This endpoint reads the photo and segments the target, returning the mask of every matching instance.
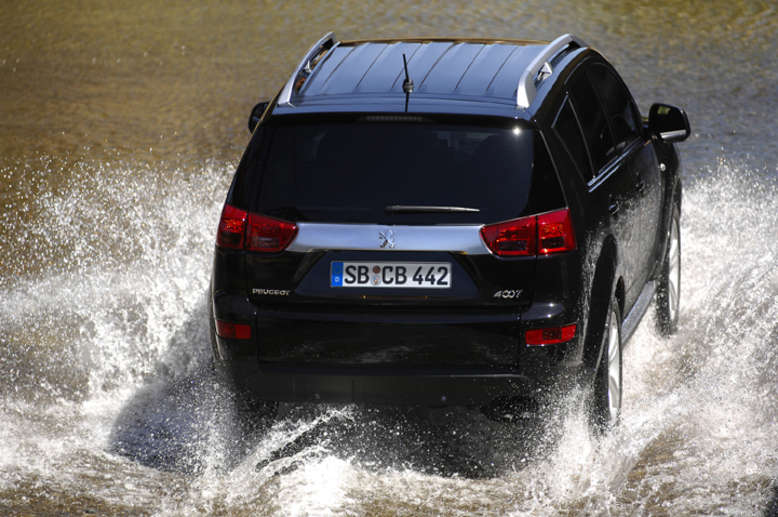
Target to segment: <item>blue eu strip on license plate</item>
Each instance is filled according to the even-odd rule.
[[[331,286],[336,287],[342,287],[343,283],[343,262],[332,262],[331,269]]]
[[[452,281],[451,264],[446,262],[371,262],[333,261],[331,264],[330,287],[357,288],[409,288],[446,289],[451,287]]]

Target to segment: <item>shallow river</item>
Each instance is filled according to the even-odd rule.
[[[0,28],[0,514],[165,514],[586,515],[760,515],[778,512],[778,53],[778,10],[772,1],[626,1],[606,8],[594,1],[454,2],[348,2],[270,3],[114,2],[7,2]],[[644,111],[655,100],[685,106],[693,127],[692,137],[680,146],[684,167],[682,320],[678,334],[667,340],[655,334],[652,313],[641,324],[626,351],[624,417],[621,426],[599,441],[588,434],[578,392],[545,407],[545,421],[507,425],[463,409],[420,411],[355,407],[284,407],[268,428],[241,428],[232,401],[207,373],[206,291],[217,219],[232,173],[247,142],[246,118],[254,103],[275,93],[309,45],[329,29],[342,38],[433,35],[547,38],[572,31],[604,53],[623,74]]]

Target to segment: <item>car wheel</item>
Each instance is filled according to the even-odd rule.
[[[616,425],[620,418],[622,395],[622,354],[620,325],[621,321],[619,308],[614,298],[611,298],[610,305],[603,332],[602,355],[595,377],[590,412],[590,423],[592,428],[597,434],[601,434]]]
[[[679,209],[676,204],[673,208],[670,224],[667,250],[663,262],[659,280],[656,301],[658,331],[665,336],[672,334],[677,330],[679,317],[681,278],[681,249],[680,226],[680,214]]]

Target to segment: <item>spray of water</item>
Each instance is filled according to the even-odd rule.
[[[639,327],[624,355],[624,417],[620,427],[599,440],[589,436],[581,403],[583,393],[572,392],[545,410],[551,415],[544,423],[509,425],[489,421],[480,413],[456,409],[420,413],[401,409],[285,407],[269,429],[247,429],[238,424],[229,391],[214,382],[207,369],[206,293],[216,220],[232,166],[204,164],[201,175],[118,164],[80,164],[68,183],[50,188],[46,160],[26,171],[40,187],[3,210],[4,275],[0,287],[0,340],[5,351],[0,359],[0,504],[11,510],[57,510],[56,504],[108,512],[297,514],[362,513],[417,514],[421,513],[546,515],[569,514],[759,514],[766,505],[778,468],[778,240],[778,183],[773,172],[762,174],[723,161],[685,184],[682,223],[683,270],[680,332],[668,339],[657,336],[650,316]]]

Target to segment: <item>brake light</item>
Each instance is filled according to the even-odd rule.
[[[572,340],[575,336],[576,328],[576,324],[572,324],[566,326],[526,330],[525,343],[530,346],[539,346],[552,344],[563,343]]]
[[[569,209],[564,209],[537,215],[538,242],[538,254],[548,254],[574,250],[576,246],[575,238],[570,218]]]
[[[251,326],[247,324],[235,323],[217,319],[215,322],[216,324],[216,332],[219,337],[231,339],[237,339],[246,340],[251,338]]]
[[[500,256],[520,256],[535,255],[536,251],[536,216],[531,216],[491,225],[483,226],[480,231],[482,238],[491,251]]]
[[[576,249],[576,244],[569,209],[565,208],[555,211],[537,215],[524,217],[500,223],[483,226],[480,231],[483,241],[492,252],[499,256],[534,256],[540,254],[546,255]]]
[[[247,212],[227,204],[225,204],[222,212],[217,235],[217,246],[234,249],[241,249],[243,246],[244,235],[247,216]]]
[[[244,249],[252,251],[269,252],[276,252],[283,251],[289,244],[296,234],[297,228],[296,224],[262,215],[250,213],[230,205],[226,204],[223,209],[217,234],[216,244],[220,247],[234,249]]]
[[[248,224],[245,247],[249,250],[253,251],[270,252],[278,252],[285,249],[297,233],[297,226],[293,223],[272,218],[262,215],[250,213],[248,217]]]

